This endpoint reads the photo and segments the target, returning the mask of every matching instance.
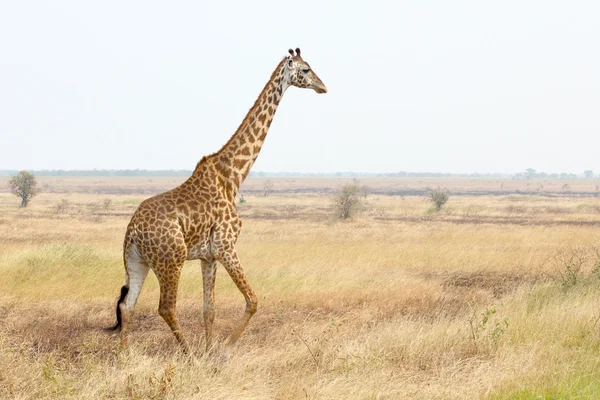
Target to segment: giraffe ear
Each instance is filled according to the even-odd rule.
[[[287,60],[287,64],[288,68],[291,68],[293,64],[293,60],[294,59],[290,58]]]

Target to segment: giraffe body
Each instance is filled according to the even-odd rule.
[[[260,151],[282,96],[289,86],[311,88],[318,93],[326,93],[326,87],[300,56],[300,49],[296,50],[280,62],[263,90],[234,135],[217,153],[204,157],[197,165],[191,177],[178,187],[145,200],[140,205],[132,217],[125,234],[123,255],[126,272],[126,282],[117,305],[117,324],[110,329],[121,329],[121,344],[126,345],[132,314],[138,297],[149,270],[153,270],[160,285],[159,313],[166,321],[184,350],[190,350],[181,330],[176,313],[176,302],[180,276],[185,260],[201,260],[204,298],[203,312],[206,337],[206,348],[210,348],[214,315],[214,287],[217,262],[222,264],[246,300],[245,313],[230,337],[228,344],[233,345],[243,332],[248,322],[257,309],[257,297],[249,284],[236,253],[235,245],[242,226],[235,204],[235,197],[241,184],[247,176]]]

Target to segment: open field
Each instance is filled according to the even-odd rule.
[[[38,179],[44,191],[25,209],[19,209],[16,197],[0,191],[0,398],[86,398],[347,399],[600,398],[600,198],[593,195],[597,184],[595,180],[550,181],[536,195],[526,188],[538,182],[503,180],[399,178],[359,180],[373,189],[360,216],[343,223],[332,218],[329,193],[346,180],[307,178],[273,178],[274,194],[262,196],[263,178],[251,178],[242,188],[246,202],[238,207],[245,225],[238,243],[240,258],[259,299],[259,309],[227,364],[216,355],[203,355],[202,283],[199,262],[187,262],[180,287],[178,310],[183,329],[198,353],[193,360],[181,355],[171,331],[157,314],[158,286],[151,273],[138,301],[128,350],[118,349],[118,338],[100,330],[114,323],[114,303],[125,277],[120,250],[126,225],[137,205],[150,194],[177,185],[183,178],[45,178]],[[221,267],[217,278],[215,332],[223,341],[243,311],[244,300]],[[408,196],[391,189],[418,191],[439,186],[466,196],[453,195],[440,213],[432,212],[422,195]]]
[[[357,181],[362,185],[367,185],[372,193],[390,195],[425,195],[430,189],[443,188],[451,190],[453,194],[474,196],[487,195],[507,195],[514,194],[553,197],[592,197],[600,195],[600,178],[567,180],[557,179],[512,179],[459,177],[441,178],[417,177],[368,177],[356,179],[352,178],[286,177],[273,178],[250,176],[240,189],[242,194],[262,194],[265,181],[273,181],[273,192],[281,194],[321,194],[332,193],[341,185]],[[118,195],[133,194],[150,195],[168,190],[183,182],[187,178],[179,176],[145,177],[54,177],[40,176],[38,180],[40,188],[47,193],[59,193],[63,194],[73,192],[81,193]],[[0,193],[9,191],[8,183],[9,177],[0,176]]]

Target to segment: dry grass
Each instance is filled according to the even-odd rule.
[[[456,194],[467,195],[483,195],[492,194],[499,195],[522,194],[559,197],[594,196],[600,195],[600,178],[571,180],[549,179],[510,179],[461,177],[439,178],[415,177],[363,177],[359,179],[353,178],[295,177],[266,177],[252,176],[243,183],[241,191],[248,194],[263,195],[266,180],[270,182],[272,193],[305,194],[333,193],[336,188],[345,184],[357,182],[368,187],[374,193],[391,195],[424,194],[432,189],[445,188]],[[46,193],[80,193],[120,195],[147,195],[171,189],[185,180],[185,176],[143,177],[58,177],[42,176],[37,178],[39,188]],[[8,183],[9,177],[0,176],[0,193],[9,192]]]
[[[198,353],[195,358],[183,358],[165,323],[157,316],[158,286],[151,275],[138,302],[130,346],[126,351],[117,347],[117,338],[100,331],[112,323],[114,302],[124,278],[121,256],[122,236],[130,215],[145,195],[77,194],[77,184],[70,185],[70,193],[45,193],[34,199],[29,209],[19,209],[10,194],[0,195],[0,398],[134,398],[365,399],[426,398],[591,398],[600,391],[600,308],[600,284],[593,245],[600,245],[600,200],[596,198],[552,198],[532,196],[452,197],[441,213],[431,213],[429,204],[422,197],[370,196],[364,211],[357,219],[343,223],[332,220],[328,196],[316,194],[245,195],[247,202],[239,207],[245,224],[239,243],[239,253],[251,282],[260,297],[259,309],[229,362],[222,362],[219,353],[202,355],[202,278],[197,262],[188,262],[182,278],[178,305],[182,326]],[[243,310],[243,299],[221,268],[217,277],[216,332],[224,340]],[[573,284],[563,284],[570,253],[586,255]],[[106,197],[112,199],[107,210],[104,206]]]

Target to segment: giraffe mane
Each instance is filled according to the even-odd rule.
[[[275,78],[283,64],[289,57],[284,57],[280,62],[273,72],[270,78],[259,95],[239,126],[232,136],[229,139],[217,152],[213,153],[208,156],[204,156],[197,164],[196,169],[201,165],[206,158],[216,156],[220,154],[234,139],[236,135],[242,128],[246,123],[250,115],[250,111],[259,105],[259,104],[266,95],[266,92],[270,84]]]

